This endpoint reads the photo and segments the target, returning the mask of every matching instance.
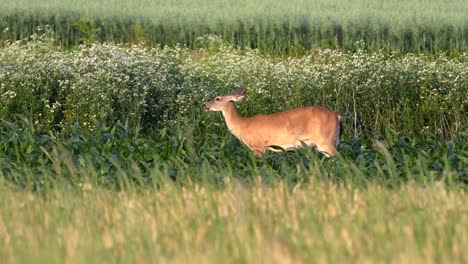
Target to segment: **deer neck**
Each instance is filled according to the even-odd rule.
[[[234,103],[235,102],[229,102],[228,106],[226,108],[222,113],[225,119],[226,124],[228,128],[234,135],[238,136],[240,132],[239,129],[241,125],[243,118],[239,113]]]

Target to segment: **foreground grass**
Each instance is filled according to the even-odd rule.
[[[297,152],[269,153],[262,159],[255,159],[248,149],[226,134],[224,124],[212,133],[202,126],[172,130],[168,128],[146,134],[117,123],[111,126],[102,125],[92,133],[78,126],[61,126],[59,131],[39,132],[31,120],[23,118],[16,123],[2,122],[0,128],[0,258],[9,263],[100,263],[104,262],[139,263],[169,262],[234,263],[291,263],[395,262],[428,263],[432,262],[463,263],[468,260],[468,254],[463,249],[468,242],[468,209],[466,189],[467,177],[467,134],[454,135],[453,140],[445,143],[435,136],[409,138],[390,130],[379,140],[375,139],[372,144],[357,140],[343,142],[339,157],[329,159],[309,148]]]
[[[182,186],[170,181],[162,181],[158,188],[139,192],[118,192],[100,189],[86,182],[81,189],[56,188],[45,195],[41,195],[28,191],[14,191],[2,184],[0,188],[0,258],[9,263],[28,263],[32,262],[55,263],[99,263],[103,261],[124,263],[179,262],[195,261],[199,262],[266,263],[317,262],[322,263],[357,262],[464,263],[468,262],[468,253],[462,249],[468,242],[468,196],[463,189],[449,189],[441,184],[423,186],[409,183],[401,187],[390,189],[377,184],[370,184],[367,188],[345,187],[312,178],[309,184],[292,186],[278,181],[268,186],[259,178],[250,183],[242,183],[233,178],[227,177],[223,188],[207,184],[189,184]]]

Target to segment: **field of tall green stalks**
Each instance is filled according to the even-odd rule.
[[[236,46],[255,48],[265,51],[279,53],[300,53],[311,48],[336,48],[350,50],[355,50],[354,43],[362,40],[366,50],[377,51],[382,49],[388,51],[397,50],[416,53],[431,53],[446,52],[455,56],[460,52],[466,52],[468,44],[468,3],[462,0],[450,1],[446,0],[440,1],[410,0],[406,1],[360,0],[356,1],[318,0],[309,1],[301,0],[250,1],[244,0],[195,0],[156,0],[152,1],[144,0],[125,1],[119,0],[82,0],[50,1],[18,0],[16,1],[1,1],[0,6],[0,40],[25,38],[33,34],[38,26],[51,25],[56,33],[56,43],[69,47],[85,42],[101,41],[124,43],[145,43],[149,45],[173,45],[181,43],[193,48],[204,47],[203,36],[214,35]]]

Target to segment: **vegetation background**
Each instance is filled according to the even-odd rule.
[[[468,255],[463,249],[468,242],[468,215],[466,187],[468,182],[468,52],[468,4],[464,1],[344,1],[330,0],[298,1],[188,0],[152,1],[146,0],[130,1],[114,0],[44,1],[23,0],[0,3],[0,257],[9,263],[52,262],[88,263],[93,262],[276,262],[436,262],[467,263]],[[201,104],[218,94],[230,92],[240,85],[247,86],[247,99],[237,105],[244,116],[269,113],[307,105],[323,105],[341,114],[345,130],[339,157],[327,158],[310,147],[295,152],[269,153],[259,160],[228,131],[220,114],[202,112]]]
[[[362,40],[366,50],[373,51],[382,50],[389,51],[437,53],[444,52],[454,56],[467,51],[468,35],[468,24],[467,20],[468,4],[462,0],[448,1],[408,0],[373,1],[367,0],[344,1],[334,0],[277,0],[273,1],[223,0],[219,1],[207,0],[137,0],[133,1],[115,0],[81,0],[47,1],[19,0],[14,2],[3,1],[0,5],[0,39],[23,39],[33,34],[38,26],[51,25],[56,35],[56,43],[68,47],[85,42],[100,41],[123,43],[145,43],[149,45],[173,46],[180,43],[192,48],[201,48],[204,44],[198,38],[208,34],[218,36],[224,41],[235,46],[253,48],[278,54],[303,53],[313,48],[335,48],[347,50],[355,50],[354,43]]]

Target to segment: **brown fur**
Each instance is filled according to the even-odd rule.
[[[224,117],[229,130],[252,150],[257,157],[261,157],[264,152],[268,149],[278,151],[270,146],[278,146],[284,149],[295,149],[301,147],[303,143],[308,145],[317,147],[318,150],[324,152],[329,155],[336,155],[336,151],[335,144],[339,143],[340,123],[340,119],[339,115],[321,106],[305,107],[267,115],[256,115],[252,117],[242,117],[235,106],[234,102],[244,99],[243,88],[241,88],[231,94],[219,96],[204,105],[204,109],[208,111],[221,111]]]

